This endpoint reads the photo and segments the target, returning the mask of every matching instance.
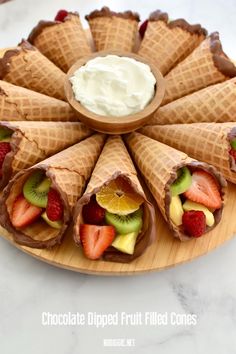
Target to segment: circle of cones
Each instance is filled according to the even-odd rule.
[[[57,182],[68,201],[68,209],[73,210],[78,198],[95,190],[113,176],[121,174],[128,176],[141,195],[145,195],[138,179],[135,163],[157,202],[160,209],[164,214],[163,188],[170,177],[170,166],[176,165],[185,159],[194,159],[213,165],[231,182],[236,183],[236,172],[232,171],[229,155],[229,136],[236,128],[236,66],[223,52],[218,32],[207,35],[207,31],[199,25],[191,25],[183,20],[169,21],[167,14],[157,10],[150,15],[145,35],[141,40],[139,33],[139,16],[132,12],[115,13],[106,8],[94,11],[86,17],[90,27],[90,38],[82,27],[79,14],[70,12],[63,22],[51,21],[44,27],[41,21],[33,30],[26,41],[22,41],[16,48],[2,51],[0,62],[0,125],[11,128],[14,132],[14,142],[16,150],[11,159],[10,177],[27,168],[43,168],[56,176]],[[96,50],[115,50],[134,51],[156,65],[165,77],[166,85],[166,93],[162,105],[153,115],[148,124],[138,132],[134,132],[123,138],[119,136],[105,136],[92,131],[77,120],[69,104],[65,101],[64,88],[64,81],[67,70],[80,58]],[[0,187],[6,187],[9,180],[9,171],[7,170]],[[41,246],[40,234],[43,230],[33,230],[39,235],[33,247]],[[59,240],[54,238],[51,247]],[[153,164],[158,155],[158,162]],[[18,190],[16,185],[15,194]]]

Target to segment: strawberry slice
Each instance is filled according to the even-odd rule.
[[[67,17],[68,13],[69,12],[63,9],[61,9],[61,11],[60,9],[56,15],[54,20],[56,21],[63,22],[66,17]]]
[[[51,188],[48,193],[48,200],[46,208],[46,212],[47,216],[50,221],[58,221],[62,219],[63,215],[64,208],[59,194],[55,189]]]
[[[31,224],[40,217],[41,213],[42,213],[43,209],[32,205],[25,199],[23,195],[19,195],[15,200],[13,204],[11,218],[12,225],[17,228],[22,228],[27,226]]]
[[[217,209],[222,206],[222,201],[218,186],[213,176],[206,172],[202,170],[198,170],[192,173],[192,183],[190,187],[184,194],[186,198],[198,203],[202,204],[208,208]]]
[[[93,260],[100,258],[104,251],[110,246],[113,241],[115,237],[115,228],[112,226],[98,226],[86,224],[82,224],[81,226],[80,224],[80,239],[82,243],[86,257]]]
[[[11,151],[11,147],[9,142],[0,142],[0,169],[1,169],[5,158],[7,154]]]

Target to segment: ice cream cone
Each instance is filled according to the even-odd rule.
[[[78,120],[75,115],[69,104],[65,102],[52,97],[47,96],[27,89],[19,86],[14,85],[4,81],[0,81],[0,116],[2,121],[72,121],[76,121]]]
[[[236,76],[236,68],[234,64],[223,52],[218,32],[214,32],[199,45],[186,59],[181,62],[166,75],[166,90],[164,99],[161,105],[164,105],[172,101],[213,84],[215,84]]]
[[[155,199],[161,212],[169,227],[172,231],[174,236],[183,241],[191,239],[173,223],[170,218],[170,210],[169,212],[171,197],[170,186],[177,177],[177,170],[184,166],[191,166],[191,168],[199,168],[204,170],[213,175],[219,184],[222,196],[224,193],[224,187],[226,187],[226,182],[223,177],[213,166],[200,162],[189,157],[184,153],[166,145],[154,140],[139,133],[132,133],[126,137],[127,144],[133,158],[145,180]],[[214,228],[221,219],[222,208],[216,212]]]
[[[186,96],[182,97],[175,101],[171,102],[157,110],[149,121],[148,125],[182,124],[186,123],[211,122],[224,123],[225,122],[236,121],[236,78],[234,78],[221,83],[210,86]]]
[[[88,21],[95,45],[97,51],[106,50],[112,50],[133,51],[138,32],[139,15],[130,11],[120,13],[112,12],[108,7],[104,7],[100,10],[96,10],[85,17]]]
[[[236,168],[229,153],[230,148],[230,142],[229,138],[234,134],[236,138],[236,123],[194,123],[192,124],[178,124],[158,126],[146,126],[140,130],[141,133],[184,152],[190,156],[201,161],[211,164],[217,168],[224,176],[228,180],[233,183],[236,183]]]
[[[13,131],[10,141],[11,151],[5,158],[1,171],[0,188],[3,188],[16,173],[21,170],[30,167],[52,155],[76,143],[92,134],[91,130],[81,123],[63,122],[0,122],[0,127],[7,127]]]
[[[141,44],[138,54],[151,61],[159,68],[163,75],[166,75],[174,66],[185,58],[205,39],[207,32],[199,25],[191,25],[183,19],[179,19],[174,21],[169,21],[168,14],[157,10],[150,15],[146,32]]]
[[[33,90],[46,95],[54,97],[61,100],[65,100],[64,87],[64,83],[66,75],[57,67],[34,47],[26,41],[22,41],[20,45],[14,49],[6,51],[2,58],[0,60],[0,79],[11,83],[20,86]]]
[[[13,235],[15,241],[26,246],[37,248],[49,248],[61,242],[64,234],[69,224],[74,206],[77,200],[81,195],[88,179],[98,158],[105,140],[105,136],[100,134],[96,134],[49,158],[26,170],[20,171],[10,182],[4,190],[1,200],[0,206],[1,210],[0,217],[0,224],[4,227]],[[52,183],[52,187],[58,191],[64,207],[63,225],[60,230],[50,227],[43,221],[38,221],[23,229],[17,229],[13,227],[10,217],[12,213],[13,204],[17,196],[21,194],[24,183],[32,172],[38,170],[44,170],[47,177],[51,178]]]
[[[84,194],[79,200],[75,209],[74,218],[74,239],[76,244],[80,245],[80,234],[79,229],[82,222],[82,209],[84,205],[88,203],[92,195],[96,194],[103,186],[120,176],[124,177],[132,186],[135,192],[142,196],[144,200],[145,209],[144,212],[144,224],[143,231],[140,235],[137,241],[134,254],[130,255],[117,251],[115,248],[111,247],[104,253],[103,257],[105,260],[119,262],[129,262],[143,253],[155,234],[154,210],[152,205],[148,202],[142,187],[138,179],[136,170],[120,136],[110,136],[107,141],[101,154],[98,160]]]
[[[28,41],[35,46],[50,60],[63,71],[67,72],[72,65],[80,58],[91,53],[91,49],[87,41],[87,39],[80,20],[79,14],[70,12],[63,22],[53,21],[40,21],[37,26],[33,29],[28,38]]]

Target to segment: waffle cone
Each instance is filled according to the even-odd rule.
[[[89,45],[78,14],[70,12],[63,22],[49,22],[41,21],[32,31],[28,39],[30,43],[34,45],[50,60],[63,71],[67,72],[72,65],[80,58],[91,53],[91,49]]]
[[[74,113],[69,104],[63,101],[29,90],[25,88],[13,85],[4,81],[0,81],[0,115],[3,121],[76,121],[77,119]]]
[[[104,142],[105,136],[100,134],[96,134],[73,146],[49,158],[26,170],[20,171],[10,182],[4,191],[1,200],[1,212],[0,221],[2,226],[12,233],[16,242],[30,247],[39,248],[48,248],[60,243],[70,221],[73,209],[76,202],[83,192],[86,182],[90,175],[99,156]],[[21,194],[23,185],[31,173],[36,169],[40,169],[44,170],[47,176],[51,178],[52,184],[52,188],[56,189],[59,193],[64,206],[63,226],[60,230],[54,229],[46,224],[44,221],[38,221],[24,229],[20,230],[14,228],[10,220],[13,204],[17,196]]]
[[[164,99],[161,105],[164,105],[172,101],[208,86],[214,84],[225,81],[231,77],[236,76],[236,67],[224,53],[219,38],[219,33],[213,33],[200,44],[186,59],[181,62],[166,75],[166,90]]]
[[[236,173],[235,162],[234,165],[229,153],[230,145],[229,137],[233,134],[236,136],[236,123],[224,123],[220,124],[216,123],[194,123],[192,124],[178,124],[158,126],[146,126],[140,130],[141,133],[184,152],[190,156],[201,161],[211,164],[217,168],[224,176],[227,179],[231,182],[236,183]]]
[[[236,119],[236,78],[234,78],[221,83],[210,86],[201,90],[181,98],[166,105],[157,110],[149,122],[150,125],[181,124],[185,124],[203,122],[215,122],[219,123],[235,121]]]
[[[13,130],[13,134],[10,141],[11,147],[11,152],[5,159],[2,168],[2,176],[0,184],[0,188],[4,187],[9,181],[11,177],[21,170],[30,167],[52,155],[76,143],[92,134],[91,130],[81,123],[63,122],[0,122],[0,127],[7,127]]]
[[[189,25],[185,20],[168,21],[168,15],[159,11],[157,11],[150,15],[146,32],[138,53],[139,54],[148,60],[152,61],[159,69],[164,76],[178,63],[188,56],[205,38],[206,32],[200,25]]]
[[[17,49],[6,51],[4,55],[0,60],[0,78],[13,84],[27,88],[49,96],[51,96],[61,100],[65,100],[64,88],[65,74],[49,60],[35,48],[25,41],[22,42]]]
[[[144,224],[143,231],[140,235],[137,241],[134,253],[132,256],[118,251],[111,247],[104,253],[103,257],[105,260],[119,262],[129,262],[141,255],[145,250],[155,232],[154,227],[155,224],[154,219],[154,210],[152,205],[147,200],[145,194],[137,176],[137,173],[126,148],[120,136],[110,136],[107,141],[99,158],[83,196],[79,200],[75,209],[74,218],[75,227],[74,228],[74,239],[76,244],[80,245],[80,236],[79,234],[80,224],[83,223],[82,216],[82,209],[84,205],[88,203],[92,195],[96,194],[102,187],[119,176],[124,177],[132,186],[135,192],[142,196],[144,200]]]
[[[113,16],[105,16],[101,17],[96,17],[89,20],[89,24],[92,34],[95,45],[97,51],[106,50],[118,50],[130,52],[133,51],[135,43],[137,37],[138,27],[138,21],[134,19],[130,19]]]
[[[169,227],[172,231],[174,236],[183,241],[190,239],[187,235],[172,223],[169,214],[169,208],[171,197],[170,190],[170,186],[177,177],[177,170],[184,166],[192,166],[192,168],[201,168],[214,176],[218,182],[223,196],[226,183],[223,177],[213,166],[200,162],[189,157],[184,153],[166,145],[138,133],[131,133],[126,139],[127,144],[133,158],[145,180],[155,199],[161,212]],[[222,208],[215,213],[215,227],[221,218]]]

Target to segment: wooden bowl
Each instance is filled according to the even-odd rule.
[[[165,91],[165,81],[161,73],[155,66],[136,54],[127,52],[111,51],[100,51],[79,59],[68,71],[65,83],[65,94],[69,103],[76,113],[80,121],[84,123],[91,128],[102,133],[117,134],[127,133],[135,130],[147,123],[149,118],[159,107],[163,99]],[[99,115],[88,110],[75,99],[71,83],[69,80],[74,74],[74,72],[93,58],[106,56],[110,54],[127,57],[129,57],[146,64],[150,67],[152,72],[156,79],[157,83],[157,88],[154,96],[151,102],[141,111],[134,114],[120,117],[106,116]]]

